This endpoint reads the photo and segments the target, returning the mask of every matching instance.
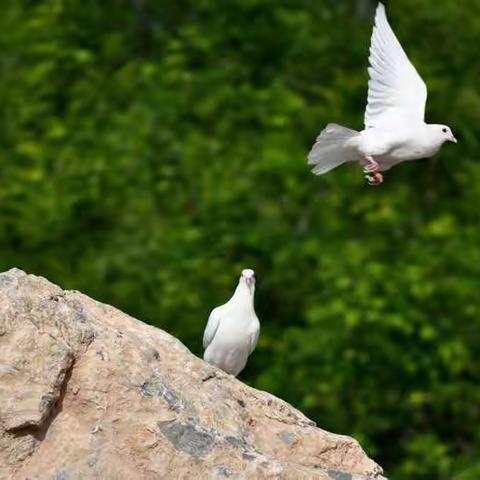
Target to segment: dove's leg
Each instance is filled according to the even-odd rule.
[[[376,162],[372,156],[367,156],[364,158],[368,161],[364,168],[364,173],[375,173],[379,171],[379,166],[378,162]]]

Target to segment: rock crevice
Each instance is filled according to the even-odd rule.
[[[383,478],[381,468],[366,455],[354,439],[322,430],[293,407],[267,393],[255,390],[198,359],[176,339],[165,332],[140,322],[112,307],[97,302],[78,292],[63,290],[44,279],[13,269],[0,275],[0,478],[11,479],[164,479],[276,479],[363,480]]]

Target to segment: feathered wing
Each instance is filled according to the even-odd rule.
[[[203,339],[203,348],[206,349],[213,339],[218,329],[220,322],[220,313],[218,308],[215,308],[211,313],[208,320],[207,325],[204,332]]]
[[[380,127],[397,127],[403,124],[419,123],[424,121],[427,96],[427,88],[424,82],[408,58],[388,22],[384,5],[379,3],[377,10],[371,42],[369,62],[370,66],[368,70],[370,79],[368,85],[368,103],[365,115],[365,128]]]
[[[254,350],[258,342],[260,331],[260,324],[258,320],[258,318],[256,318],[256,322],[254,323],[254,327],[250,333],[250,334],[249,356]]]

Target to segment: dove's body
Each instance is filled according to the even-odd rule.
[[[216,308],[211,312],[203,338],[204,354],[204,360],[235,376],[239,374],[245,367],[249,356],[253,351],[257,343],[260,330],[260,324],[255,312],[253,303],[254,291],[254,283],[248,284],[248,280],[242,276],[232,298],[225,304]]]
[[[243,370],[247,362],[251,347],[251,332],[249,327],[253,329],[258,328],[258,321],[252,321],[256,317],[253,310],[240,308],[238,306],[227,304],[214,310],[212,314],[221,318],[218,328],[212,341],[205,350],[204,356],[204,360],[215,365],[223,370],[236,376]]]
[[[378,172],[387,170],[396,164],[405,161],[433,157],[445,141],[457,142],[448,126],[426,124],[424,120],[427,95],[427,87],[408,58],[396,37],[388,22],[384,5],[379,2],[371,42],[368,93],[368,100],[365,116],[365,130],[358,132],[333,124],[328,125],[320,134],[308,157],[310,165],[314,165],[313,173],[321,175],[349,161],[357,161],[363,166],[371,184],[380,184],[384,177]]]
[[[398,163],[405,161],[415,160],[429,158],[435,155],[440,149],[443,143],[443,139],[438,137],[432,130],[430,125],[425,124],[419,125],[409,128],[402,129],[401,131],[372,128],[360,132],[358,136],[351,139],[352,146],[357,150],[359,155],[358,161],[364,165],[368,164],[364,159],[371,156],[379,165],[379,171],[386,171]]]

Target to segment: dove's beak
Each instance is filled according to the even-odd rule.
[[[250,293],[253,293],[255,286],[255,277],[244,277],[244,281]]]
[[[255,274],[253,270],[249,269],[246,269],[242,271],[241,280],[247,287],[252,294],[255,288]]]
[[[453,134],[450,139],[451,142],[457,144],[458,142],[456,138],[455,136],[454,138]]]

